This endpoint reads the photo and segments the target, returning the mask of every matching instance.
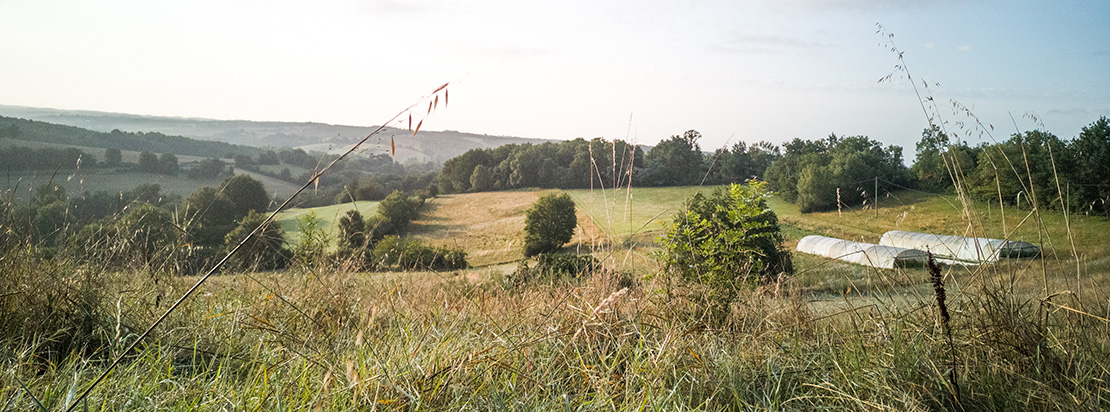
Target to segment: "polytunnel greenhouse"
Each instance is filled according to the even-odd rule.
[[[941,235],[901,231],[890,231],[881,236],[880,245],[930,251],[939,258],[952,260],[956,263],[985,263],[994,262],[1001,258],[1010,258],[1033,257],[1039,255],[1039,248],[1027,242],[986,238]]]
[[[924,265],[928,255],[923,251],[905,248],[888,246],[857,242],[815,235],[811,235],[800,239],[796,251],[831,258],[862,265],[889,269],[897,267],[918,266]]]

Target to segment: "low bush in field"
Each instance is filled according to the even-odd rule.
[[[578,279],[588,277],[601,268],[600,262],[591,255],[560,253],[543,253],[536,257],[536,266],[529,266],[528,262],[524,262],[506,279],[509,284],[518,286],[533,282],[555,281],[563,279]]]
[[[406,239],[391,235],[385,237],[376,243],[368,260],[372,263],[372,267],[380,269],[425,270],[447,270],[462,269],[469,266],[466,260],[466,253],[460,249],[426,246],[415,240]]]
[[[697,193],[686,202],[684,211],[675,216],[673,225],[660,240],[663,249],[655,254],[663,263],[668,273],[676,276],[681,282],[704,286],[705,299],[718,310],[725,309],[743,287],[777,281],[783,275],[793,272],[791,254],[782,247],[783,241],[776,214],[768,208],[766,201],[768,195],[763,182],[751,181],[746,185],[733,184],[728,190],[720,189],[708,196]]]

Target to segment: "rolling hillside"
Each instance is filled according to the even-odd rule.
[[[317,123],[269,122],[145,116],[113,113],[32,108],[0,105],[0,115],[15,117],[84,128],[101,132],[116,130],[138,132],[155,132],[204,140],[256,147],[287,147],[318,151],[341,151],[370,133],[376,126],[348,126]],[[429,162],[440,163],[474,148],[492,148],[506,144],[541,143],[548,140],[476,134],[453,131],[420,131],[415,137],[408,131],[391,127],[379,135],[383,140],[373,140],[369,151],[387,152],[391,135],[395,139],[398,162]]]

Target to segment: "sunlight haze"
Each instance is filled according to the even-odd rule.
[[[1110,35],[1105,23],[1110,7],[1106,2],[896,1],[799,0],[776,2],[739,1],[483,2],[417,1],[207,1],[187,2],[111,1],[101,2],[0,0],[5,22],[0,28],[0,104],[169,116],[365,125],[379,124],[444,82],[451,82],[449,107],[436,113],[423,126],[428,129],[556,139],[603,137],[650,145],[691,128],[702,132],[704,151],[739,141],[818,139],[830,134],[861,135],[904,147],[908,159],[927,122],[911,88],[898,72],[891,82],[878,83],[898,62],[876,31],[879,22],[892,34],[914,77],[928,79],[932,96],[943,106],[956,99],[1000,131],[999,140],[1018,129],[1039,127],[1023,115],[1034,112],[1046,129],[1067,140],[1110,109]],[[949,121],[965,120],[944,109]]]

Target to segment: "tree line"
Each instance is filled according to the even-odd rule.
[[[905,166],[900,145],[886,145],[865,136],[831,136],[815,140],[794,139],[780,147],[764,141],[750,145],[742,141],[706,154],[699,145],[701,134],[694,130],[672,136],[646,151],[620,140],[584,139],[538,144],[512,144],[490,149],[474,149],[445,162],[434,182],[443,193],[475,192],[535,187],[564,189],[639,186],[715,185],[761,179],[784,199],[797,204],[802,212],[828,211],[841,207],[869,206],[879,193],[909,188],[938,193],[955,193],[957,181],[977,200],[1024,207],[1038,206],[1101,215],[1110,214],[1110,185],[1104,178],[1110,175],[1110,126],[1105,116],[1085,127],[1077,138],[1066,142],[1048,131],[1034,130],[1013,134],[1005,141],[972,146],[936,128],[925,129],[916,147],[916,159],[910,168]]]
[[[445,162],[436,179],[438,190],[447,193],[474,192],[532,187],[561,189],[618,187],[630,184],[637,186],[662,186],[724,183],[729,181],[761,178],[766,167],[779,156],[778,148],[765,141],[750,146],[742,142],[708,155],[702,152],[698,142],[701,136],[697,131],[691,130],[665,140],[645,153],[642,147],[619,140],[609,141],[600,137],[589,140],[581,138],[568,141],[537,144],[511,144],[489,149],[474,149]]]
[[[1066,208],[1073,212],[1106,216],[1110,211],[1110,180],[1110,121],[1105,117],[1101,117],[1082,129],[1075,139],[1065,141],[1048,131],[1034,130],[1012,134],[1006,141],[972,146],[937,128],[926,129],[916,147],[917,159],[909,171],[917,186],[925,190],[954,191],[953,181],[960,181],[970,195],[980,200],[1030,208],[1035,203],[1038,207],[1059,210]]]

